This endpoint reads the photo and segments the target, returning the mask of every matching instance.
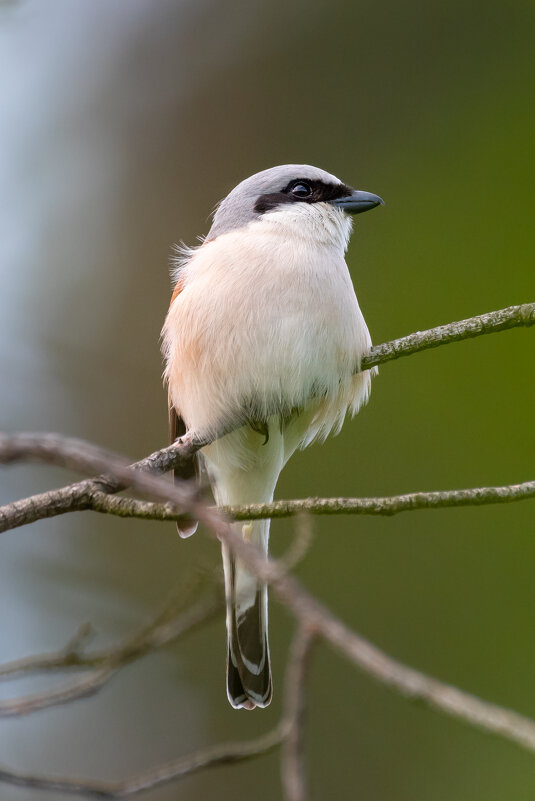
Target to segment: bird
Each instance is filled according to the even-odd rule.
[[[196,481],[201,467],[206,471],[217,506],[226,506],[272,502],[280,472],[295,451],[339,432],[347,414],[353,415],[367,402],[375,369],[359,372],[361,359],[371,348],[371,338],[356,296],[345,259],[354,216],[385,203],[378,195],[353,188],[317,166],[288,164],[266,169],[243,180],[218,204],[208,234],[196,248],[181,247],[173,268],[174,290],[162,331],[164,378],[168,391],[171,442],[184,435],[207,443],[175,479]],[[226,606],[227,650],[227,696],[233,708],[254,709],[268,706],[273,695],[268,632],[268,589],[222,544]],[[267,558],[270,520],[232,523],[243,538],[257,546]],[[196,521],[186,518],[176,524],[182,537],[194,533]]]

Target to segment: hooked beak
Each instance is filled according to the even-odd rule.
[[[379,205],[384,205],[384,201],[377,195],[361,190],[353,190],[350,195],[338,198],[330,201],[331,204],[347,213],[352,215],[361,213],[369,210]]]

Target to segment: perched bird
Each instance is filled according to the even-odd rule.
[[[183,433],[213,442],[197,454],[204,462],[217,505],[232,505],[271,502],[280,472],[293,452],[340,430],[347,412],[354,415],[369,397],[372,371],[354,373],[372,344],[344,259],[352,227],[352,216],[384,203],[377,195],[351,188],[329,173],[309,165],[284,165],[261,171],[238,184],[218,206],[208,235],[199,247],[183,250],[175,268],[175,287],[162,333],[172,441]],[[273,696],[268,638],[267,589],[223,546],[226,599],[227,651],[227,695],[233,707],[250,709],[267,706]],[[267,554],[270,520],[233,524],[241,534]],[[196,523],[188,520],[178,526],[183,537],[194,532]],[[194,463],[179,478],[193,477]]]

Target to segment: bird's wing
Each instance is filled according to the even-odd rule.
[[[175,408],[169,393],[168,398],[169,424],[169,431],[170,443],[173,444],[177,438],[183,436],[186,432],[186,426],[183,419]],[[199,477],[199,463],[197,455],[193,455],[192,458],[173,471],[173,474],[175,482],[186,481],[192,481]],[[198,525],[197,521],[185,516],[183,520],[177,521],[177,530],[181,537],[187,537],[194,533]],[[183,289],[180,279],[175,286],[171,299],[170,306]]]

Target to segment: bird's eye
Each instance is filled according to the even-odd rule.
[[[302,199],[310,197],[312,193],[312,187],[307,183],[303,182],[299,182],[294,185],[291,190],[292,195],[300,199]]]

